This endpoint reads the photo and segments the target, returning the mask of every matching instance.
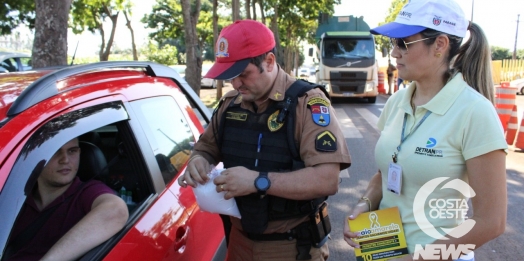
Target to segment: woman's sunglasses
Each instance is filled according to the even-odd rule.
[[[392,50],[393,49],[396,47],[398,47],[403,53],[407,53],[408,51],[408,45],[411,44],[429,39],[434,38],[436,37],[427,37],[429,38],[425,38],[409,42],[405,42],[402,38],[390,38],[391,46]]]

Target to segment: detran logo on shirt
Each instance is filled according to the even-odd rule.
[[[426,148],[432,148],[436,146],[437,142],[435,138],[430,137],[426,143]]]
[[[413,211],[415,220],[420,229],[426,234],[436,240],[448,240],[451,238],[460,238],[470,231],[476,223],[473,219],[466,219],[467,206],[467,199],[476,196],[473,190],[465,181],[458,179],[452,179],[440,187],[440,190],[445,189],[452,189],[461,193],[465,198],[436,198],[428,199],[441,183],[449,179],[449,177],[439,177],[426,182],[417,192],[413,205]],[[427,245],[416,244],[414,257],[417,258],[421,257],[425,260],[439,260],[443,259],[447,260],[450,256],[455,260],[459,258],[462,254],[474,250],[475,244],[451,244],[448,246],[445,244],[425,244]],[[455,227],[435,227],[428,219],[426,212],[433,220],[440,219],[452,219],[467,220]]]
[[[437,141],[435,138],[429,137],[427,141],[426,142],[425,147],[416,147],[414,153],[420,155],[432,157],[443,157],[443,153],[442,150],[440,150],[433,148],[437,145]]]

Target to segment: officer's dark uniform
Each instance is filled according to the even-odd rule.
[[[210,124],[194,147],[195,153],[202,151],[210,155],[217,161],[223,161],[225,167],[242,166],[252,170],[276,172],[292,171],[293,160],[289,152],[286,125],[275,121],[281,108],[276,105],[283,101],[286,91],[295,80],[280,69],[274,85],[267,101],[260,105],[255,113],[252,103],[244,102],[235,90],[224,95],[222,105],[214,117],[221,119],[219,124]],[[297,239],[287,240],[279,237],[308,223],[307,208],[305,202],[288,201],[268,195],[261,200],[256,194],[236,198],[243,219],[231,217],[232,227],[229,244],[228,260],[297,260]],[[296,106],[294,136],[298,144],[300,157],[305,167],[326,163],[340,163],[342,171],[350,165],[350,155],[340,127],[329,101],[321,90],[313,89],[298,99],[298,105]],[[328,255],[327,243],[319,248],[312,247],[309,253],[313,260],[324,260]],[[259,219],[259,213],[250,217],[248,208],[262,209],[269,204],[275,208],[286,209],[282,212],[269,210]],[[286,213],[301,208],[305,213]],[[263,145],[261,151],[257,152],[260,138]],[[307,202],[320,203],[322,198]],[[293,204],[299,204],[298,208],[288,206]],[[217,147],[216,136],[219,142]]]

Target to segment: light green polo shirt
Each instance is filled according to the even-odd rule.
[[[401,215],[410,254],[414,252],[415,244],[427,244],[437,240],[422,231],[415,219],[415,214],[420,215],[424,212],[429,221],[441,235],[445,235],[441,227],[453,228],[464,221],[463,217],[455,218],[446,218],[436,217],[438,212],[429,213],[433,209],[428,205],[432,198],[434,203],[439,199],[454,199],[461,200],[465,197],[456,190],[447,188],[441,190],[441,186],[454,179],[460,179],[467,182],[466,160],[500,149],[505,150],[507,147],[502,126],[492,103],[465,82],[460,72],[431,100],[427,104],[418,107],[413,115],[410,100],[416,85],[412,83],[408,88],[400,90],[389,98],[379,119],[378,124],[381,134],[375,149],[375,159],[382,173],[382,184],[383,198],[380,205],[380,209],[398,206]],[[392,161],[392,156],[400,142],[405,112],[407,116],[405,135],[409,134],[424,116],[428,110],[432,112],[424,122],[402,143],[397,164],[402,166],[402,180],[401,195],[397,195],[387,190],[387,176],[389,165]],[[413,210],[415,197],[420,188],[429,181],[439,177],[449,177],[430,193],[422,209]]]

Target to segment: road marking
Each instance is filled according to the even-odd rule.
[[[356,108],[356,111],[372,126],[378,133],[379,131],[378,127],[377,129],[378,118],[377,116],[367,109],[360,108]]]
[[[339,177],[342,178],[348,178],[350,177],[348,172],[347,169],[342,170],[339,174]]]
[[[352,121],[348,116],[345,111],[341,108],[335,108],[335,110],[336,116],[341,126],[342,131],[344,136],[344,138],[363,138],[362,134],[361,134]]]

